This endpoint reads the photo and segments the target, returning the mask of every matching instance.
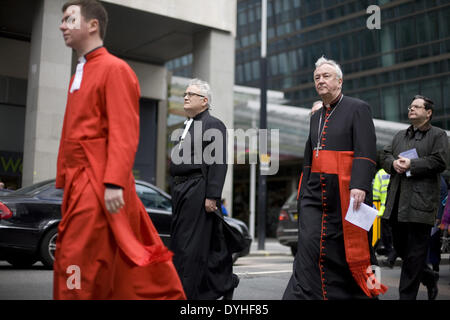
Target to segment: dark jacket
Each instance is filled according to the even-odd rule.
[[[392,213],[394,206],[398,189],[400,193],[398,200],[398,222],[413,222],[434,225],[439,204],[440,186],[440,173],[444,171],[447,165],[449,148],[448,139],[446,132],[439,128],[427,124],[418,130],[414,130],[413,126],[401,131],[396,134],[391,145],[384,147],[383,168],[391,175],[386,202],[386,208],[383,216],[388,219]],[[410,165],[411,176],[407,177],[405,173],[399,175],[393,167],[393,161],[397,159],[400,153],[413,148],[416,148],[419,158],[411,160],[411,167]]]

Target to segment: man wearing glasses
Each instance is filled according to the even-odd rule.
[[[399,287],[400,300],[415,300],[421,282],[427,287],[429,300],[435,300],[438,291],[437,286],[438,275],[427,266],[426,262],[431,230],[434,225],[439,202],[440,179],[438,175],[446,169],[449,148],[447,135],[445,131],[430,124],[434,105],[433,101],[426,97],[419,95],[415,95],[408,109],[408,117],[411,123],[410,127],[397,133],[393,139],[392,144],[384,148],[384,155],[383,168],[391,175],[384,215],[390,221],[392,228],[394,248],[403,261]]]
[[[227,169],[226,158],[226,128],[222,121],[210,115],[208,110],[211,103],[211,92],[209,84],[199,79],[192,79],[184,94],[184,109],[188,118],[185,122],[185,127],[178,143],[172,151],[170,170],[172,178],[172,191],[173,211],[171,230],[171,241],[170,248],[174,254],[174,263],[183,285],[187,298],[195,300],[226,299],[231,299],[233,291],[238,283],[238,278],[232,274],[232,258],[221,232],[221,222],[215,213],[220,207],[220,202]]]

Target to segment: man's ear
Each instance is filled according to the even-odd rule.
[[[98,32],[98,33],[100,37],[100,32],[99,21],[96,19],[91,19],[88,24],[88,29],[89,33],[93,33]]]

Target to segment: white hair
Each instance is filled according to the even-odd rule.
[[[315,65],[316,69],[324,64],[328,64],[335,68],[336,74],[338,79],[343,79],[343,73],[338,63],[337,64],[334,60],[328,59],[327,59],[323,56],[316,61]]]
[[[207,82],[197,78],[195,78],[190,80],[188,86],[196,86],[200,91],[200,93],[206,97],[207,97],[208,101],[208,107],[211,107],[212,99],[212,92],[210,86]]]

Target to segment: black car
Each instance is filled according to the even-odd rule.
[[[298,239],[298,223],[297,200],[297,191],[294,191],[289,197],[282,207],[279,214],[279,218],[277,230],[276,232],[278,241],[283,245],[289,246],[294,257],[297,251]]]
[[[63,190],[55,188],[55,179],[38,183],[18,190],[6,195],[0,196],[0,260],[6,260],[14,266],[19,267],[28,267],[40,260],[46,267],[51,268],[53,264],[56,245],[57,227],[61,219],[61,214],[60,210],[63,196]],[[162,240],[167,247],[170,243],[170,229],[172,210],[171,196],[151,184],[136,180],[136,190]],[[239,257],[249,254],[252,239],[244,222],[233,218],[225,217],[227,224],[238,231],[246,245],[243,250],[233,255],[234,261]]]

